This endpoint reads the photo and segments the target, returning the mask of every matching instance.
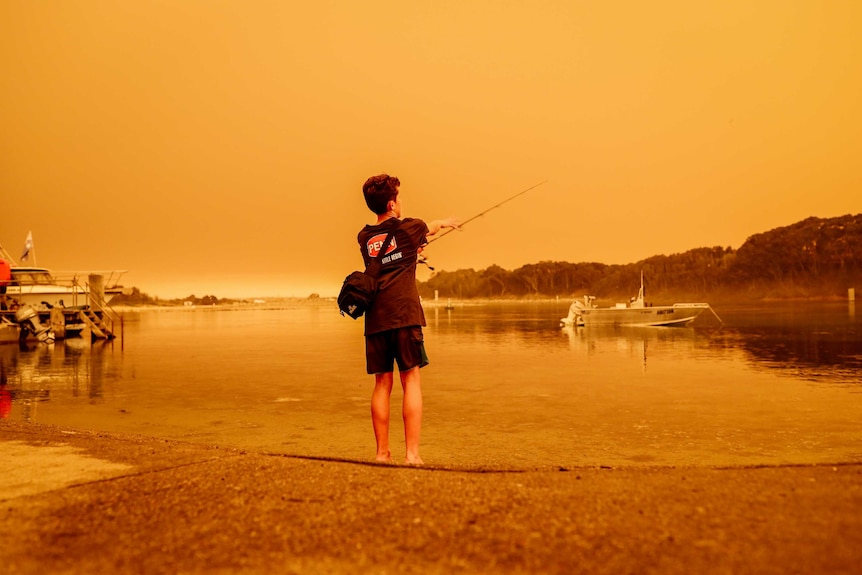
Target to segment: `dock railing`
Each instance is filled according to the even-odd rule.
[[[96,314],[103,325],[96,325],[95,333],[107,331],[106,337],[115,337],[117,333],[117,326],[120,326],[120,332],[122,336],[122,316],[111,307],[105,296],[105,291],[104,276],[100,274],[89,274],[87,284],[88,302],[90,310]]]

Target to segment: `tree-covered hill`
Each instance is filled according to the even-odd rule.
[[[812,217],[791,225],[751,236],[736,250],[730,247],[701,247],[678,254],[653,256],[638,262],[622,265],[610,265],[594,262],[577,263],[545,261],[510,270],[494,265],[479,271],[471,269],[435,273],[428,281],[418,283],[423,298],[433,298],[436,291],[440,297],[453,298],[535,297],[577,297],[587,294],[613,299],[635,295],[640,284],[640,274],[644,273],[647,301],[685,298],[717,301],[735,298],[753,299],[810,297],[815,298],[846,297],[848,287],[862,287],[862,214],[823,219]]]

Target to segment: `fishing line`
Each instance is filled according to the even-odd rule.
[[[466,224],[478,218],[520,196],[542,185],[547,182],[547,179],[527,188],[500,202],[469,218],[463,222],[456,228],[451,228],[442,234],[433,238],[426,243],[425,246],[429,245],[435,241],[444,237],[456,229],[460,231]],[[434,271],[434,268],[428,264],[427,260],[428,259],[420,255],[418,262],[427,266],[428,266],[429,270]]]

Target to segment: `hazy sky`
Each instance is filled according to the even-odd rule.
[[[862,211],[862,111],[862,2],[769,0],[673,1],[336,0],[307,2],[247,0],[0,0],[0,242],[17,259],[29,230],[33,232],[37,264],[55,269],[129,269],[125,283],[160,297],[213,294],[221,297],[335,295],[345,275],[361,264],[355,233],[373,218],[362,200],[361,185],[368,176],[385,171],[401,178],[404,216],[467,218],[540,181],[548,182],[432,245],[426,254],[438,271],[498,265],[508,269],[544,260],[626,263],[705,246],[739,247],[748,236],[812,216],[831,217]]]

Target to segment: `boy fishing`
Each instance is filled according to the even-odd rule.
[[[367,207],[378,217],[375,224],[366,226],[358,233],[358,242],[366,267],[372,258],[380,256],[379,292],[365,315],[366,360],[368,373],[373,374],[375,383],[371,401],[372,422],[377,446],[376,461],[392,462],[389,440],[390,403],[395,363],[398,367],[403,393],[402,417],[404,422],[407,464],[420,466],[423,462],[419,454],[423,404],[419,370],[428,364],[422,329],[426,324],[416,284],[417,259],[428,239],[444,228],[458,228],[457,220],[451,218],[426,222],[417,218],[401,218],[402,210],[398,178],[384,174],[370,177],[362,186]],[[393,237],[385,253],[378,254],[387,236],[394,229]]]

